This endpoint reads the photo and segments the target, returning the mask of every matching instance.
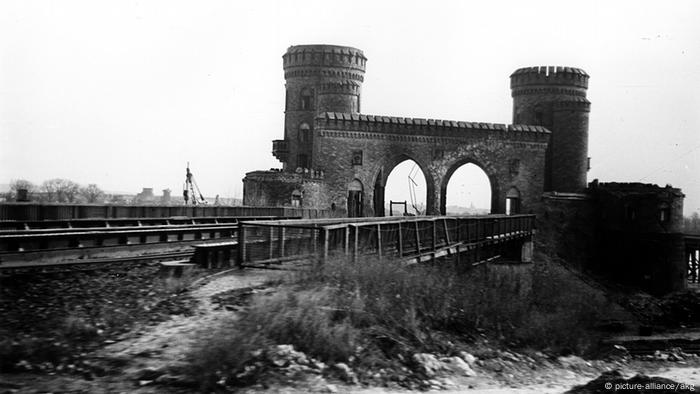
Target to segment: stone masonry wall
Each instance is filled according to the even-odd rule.
[[[334,111],[359,113],[359,102],[366,61],[362,51],[354,48],[329,45],[300,45],[289,47],[283,58],[286,85],[285,112],[285,127],[284,136],[289,150],[288,159],[283,165],[284,171],[293,172],[299,167],[298,155],[307,155],[307,168],[315,168],[316,164],[312,157],[312,147],[315,143],[313,132],[306,141],[300,135],[300,126],[305,123],[313,130],[314,120],[319,112]],[[303,103],[305,94],[310,102]]]
[[[538,125],[548,128],[552,133],[549,147],[545,172],[545,189],[549,191],[572,192],[583,192],[587,185],[588,157],[588,120],[590,109],[590,103],[586,98],[589,76],[583,70],[569,67],[529,67],[516,70],[511,76],[511,85],[513,101],[513,122]]]
[[[384,185],[393,167],[407,159],[413,159],[420,167],[427,181],[427,206],[428,214],[444,213],[446,188],[450,176],[463,164],[474,163],[485,171],[491,182],[493,200],[492,209],[497,214],[505,211],[505,195],[512,186],[520,191],[522,212],[535,212],[538,208],[543,188],[545,151],[549,134],[545,128],[511,126],[494,124],[457,122],[433,120],[327,113],[317,119],[314,133],[316,142],[313,155],[316,166],[324,171],[330,200],[338,207],[346,207],[348,185],[355,180],[360,181],[365,192],[364,213],[368,217],[374,214],[374,184]],[[353,165],[353,156],[361,152],[363,164]]]

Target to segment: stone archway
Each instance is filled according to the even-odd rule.
[[[428,167],[419,156],[406,153],[402,153],[390,157],[383,161],[375,170],[373,194],[373,208],[375,216],[385,216],[385,200],[386,184],[393,169],[405,161],[410,160],[417,164],[425,179],[426,183],[426,214],[433,214],[430,211],[431,207],[434,206],[435,186],[432,175],[428,170]]]
[[[440,214],[445,215],[446,213],[447,197],[447,188],[451,178],[458,169],[467,164],[473,164],[483,171],[489,180],[491,192],[491,200],[490,213],[498,213],[502,212],[502,205],[499,199],[499,184],[496,170],[471,157],[463,157],[449,164],[440,184],[440,201],[439,210]]]

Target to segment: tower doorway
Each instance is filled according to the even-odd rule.
[[[354,180],[348,185],[348,190],[347,207],[348,217],[362,217],[363,215],[364,196],[362,183],[358,180]]]

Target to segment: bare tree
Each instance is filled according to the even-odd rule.
[[[46,192],[47,200],[50,202],[67,202],[71,203],[74,202],[80,190],[80,186],[71,180],[59,178],[53,178],[42,183],[42,189]]]
[[[87,203],[94,203],[98,202],[100,198],[105,194],[96,184],[88,184],[87,186],[80,189],[80,193],[84,198]]]
[[[10,186],[10,190],[7,194],[6,199],[7,201],[11,201],[17,198],[18,194],[18,190],[27,190],[27,198],[31,199],[31,195],[35,192],[36,188],[32,182],[22,179],[11,180]]]

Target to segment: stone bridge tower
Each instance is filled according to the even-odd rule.
[[[314,140],[314,123],[317,115],[326,112],[338,112],[356,114],[360,112],[361,85],[364,79],[366,59],[362,51],[351,47],[328,45],[300,45],[289,47],[283,58],[284,75],[286,80],[285,119],[284,140],[273,141],[273,155],[283,163],[283,171],[288,172],[316,168],[318,163],[312,163]]]
[[[552,132],[545,163],[545,191],[582,192],[587,188],[588,154],[588,131],[590,104],[586,97],[589,75],[579,68],[548,66],[550,67],[533,67],[517,69],[511,76],[511,86],[513,101],[513,123],[545,126]]]

